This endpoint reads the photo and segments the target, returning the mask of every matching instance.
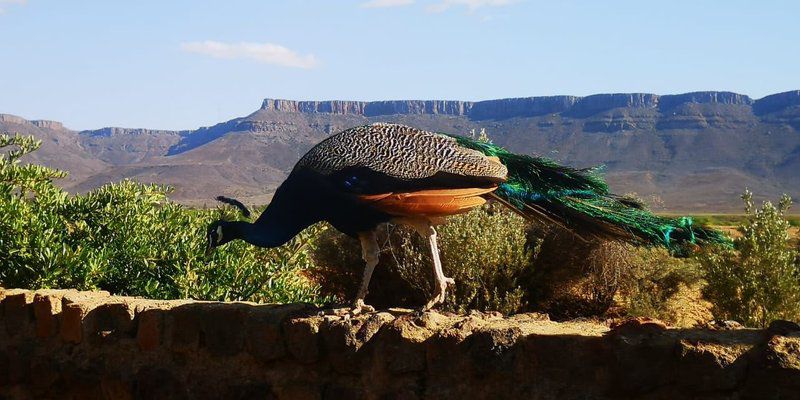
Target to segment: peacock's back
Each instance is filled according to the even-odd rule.
[[[364,169],[405,181],[423,180],[439,174],[466,177],[484,178],[488,181],[497,182],[504,180],[508,172],[505,166],[480,152],[460,146],[455,139],[444,135],[397,124],[377,123],[349,129],[328,138],[317,145],[302,157],[295,168],[306,168],[327,176],[343,171]]]

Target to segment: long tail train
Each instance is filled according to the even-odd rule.
[[[602,238],[627,240],[638,244],[664,246],[677,255],[685,254],[687,245],[700,245],[719,244],[729,246],[732,241],[722,232],[702,226],[695,226],[691,217],[668,218],[655,215],[633,200],[611,194],[605,181],[596,168],[574,169],[560,165],[549,159],[516,154],[490,143],[453,135],[460,145],[479,151],[488,156],[498,157],[508,169],[508,179],[493,193],[493,197],[527,218],[543,220],[560,225],[583,237],[587,235]]]

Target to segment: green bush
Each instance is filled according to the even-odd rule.
[[[512,313],[525,310],[523,281],[530,272],[539,241],[529,242],[526,233],[526,224],[521,218],[503,208],[488,206],[449,218],[447,223],[437,227],[440,252],[445,275],[455,278],[456,286],[449,288],[447,298],[441,309],[462,312],[470,309],[491,310]],[[368,302],[377,306],[398,305],[420,307],[433,292],[433,273],[428,242],[412,230],[401,226],[387,225],[378,230],[381,247],[381,257],[370,287]],[[350,298],[354,295],[360,282],[364,264],[361,259],[358,242],[330,231],[320,241],[316,255],[314,280],[321,283],[324,293]]]
[[[500,311],[507,314],[531,311],[547,312],[556,320],[604,315],[611,307],[617,313],[655,317],[674,323],[683,323],[688,319],[672,308],[677,292],[683,288],[696,289],[701,282],[699,267],[694,259],[676,259],[663,249],[639,249],[630,245],[614,242],[584,242],[562,229],[532,226],[511,212],[498,205],[479,208],[468,213],[449,218],[447,223],[437,228],[444,273],[456,280],[456,286],[448,289],[448,296],[440,309],[461,312],[471,309]],[[427,242],[412,230],[402,226],[387,225],[379,228],[380,260],[371,282],[367,302],[378,307],[420,307],[433,291],[433,275]],[[356,294],[364,268],[359,242],[329,228],[319,238],[312,275],[325,294],[349,300]]]
[[[454,290],[449,291],[447,301],[451,310],[462,312],[471,309],[499,311],[506,314],[523,311],[525,306],[522,282],[532,271],[532,265],[539,246],[539,240],[528,241],[525,220],[503,207],[488,206],[477,210],[450,218],[450,222],[438,228],[444,274],[455,279],[457,283]],[[400,275],[424,292],[427,298],[433,294],[432,271],[428,242],[408,231],[399,249],[399,258],[406,261],[398,265]],[[421,281],[420,277],[429,277]]]
[[[205,256],[205,231],[211,220],[236,218],[234,209],[192,210],[171,202],[166,197],[169,188],[126,181],[110,184],[83,195],[71,196],[52,183],[66,174],[43,166],[19,163],[20,158],[40,145],[30,137],[0,135],[0,284],[6,287],[104,289],[119,294],[163,299],[248,300],[262,302],[321,302],[354,298],[364,267],[359,243],[322,224],[309,228],[284,246],[274,249],[261,249],[237,240],[216,250],[211,256]],[[703,253],[699,260],[679,260],[658,249],[637,249],[621,243],[584,242],[562,229],[534,227],[503,207],[490,205],[451,218],[437,229],[445,274],[457,280],[441,309],[463,312],[469,309],[495,310],[507,313],[544,310],[557,319],[602,315],[620,302],[627,314],[659,317],[669,322],[680,321],[674,299],[680,291],[691,287],[696,293],[705,278],[704,296],[714,303],[715,316],[761,326],[776,318],[800,318],[800,251],[790,245],[786,215],[790,202],[786,196],[777,207],[769,203],[754,211],[749,192],[745,197],[747,212],[734,249],[717,249]],[[428,242],[403,226],[387,225],[378,230],[381,256],[367,301],[379,307],[423,305],[433,291],[433,276]]]
[[[0,149],[7,150],[0,160],[0,285],[24,288],[75,288],[88,290],[101,289],[124,295],[136,295],[162,299],[189,298],[211,300],[248,300],[266,302],[319,301],[316,287],[300,274],[310,265],[311,244],[321,228],[307,230],[285,246],[275,249],[259,249],[241,242],[233,243],[216,250],[211,256],[205,256],[205,229],[214,218],[233,216],[230,210],[207,211],[191,210],[167,200],[166,195],[168,188],[125,181],[104,186],[85,195],[71,196],[53,184],[51,180],[65,176],[63,172],[32,164],[21,165],[20,157],[38,148],[39,143],[29,137],[0,135]]]
[[[759,210],[754,207],[751,193],[747,191],[742,197],[745,202],[747,219],[737,228],[742,235],[734,240],[735,249],[718,249],[704,253],[700,259],[707,283],[703,293],[714,305],[714,314],[719,318],[736,320],[751,326],[764,326],[774,319],[800,319],[800,265],[798,261],[798,251],[790,246],[789,224],[786,219],[786,213],[791,205],[791,199],[784,195],[777,206],[766,200]]]
[[[687,299],[691,304],[677,304],[673,301],[681,290],[698,292],[697,288],[702,284],[702,272],[696,258],[675,258],[664,248],[645,248],[636,250],[631,256],[633,267],[629,270],[630,274],[621,290],[625,301],[626,313],[630,315],[656,318],[672,325],[680,325],[709,322],[700,319],[708,316],[704,305],[697,304],[697,299]],[[704,311],[702,316],[684,315],[688,310],[696,313],[698,309]]]

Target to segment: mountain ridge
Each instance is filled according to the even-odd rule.
[[[254,203],[264,203],[304,151],[329,135],[353,126],[375,122],[402,123],[434,131],[464,134],[485,128],[495,142],[513,151],[543,155],[580,167],[605,163],[612,189],[620,193],[635,192],[647,198],[660,198],[665,210],[734,211],[740,209],[738,195],[746,186],[770,198],[784,192],[800,196],[800,179],[795,172],[800,166],[800,89],[753,99],[746,95],[721,91],[703,91],[669,95],[642,93],[618,93],[583,96],[541,96],[478,101],[438,100],[354,101],[299,101],[266,98],[252,114],[193,130],[178,131],[111,127],[79,131],[69,130],[57,121],[31,120],[0,113],[0,130],[33,134],[45,142],[34,160],[73,172],[63,186],[73,192],[85,191],[109,181],[127,178],[177,186],[173,198],[191,204],[211,203],[216,194],[235,195]]]
[[[480,119],[507,118],[517,116],[534,116],[552,113],[571,112],[576,115],[588,115],[618,107],[669,109],[684,103],[705,104],[723,104],[752,106],[764,109],[800,104],[800,90],[772,94],[755,101],[747,95],[724,91],[701,91],[667,95],[660,95],[649,93],[616,93],[581,96],[564,95],[524,97],[477,101],[445,100],[394,100],[372,101],[332,100],[312,101],[265,98],[260,109],[286,112],[348,114],[361,115],[369,117],[400,114],[423,114],[468,116]],[[517,110],[518,115],[496,114],[490,111],[502,109],[509,105]]]

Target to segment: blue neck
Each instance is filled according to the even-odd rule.
[[[235,236],[253,245],[260,247],[271,248],[281,246],[290,240],[296,233],[287,232],[278,225],[257,225],[244,221],[235,221],[230,223],[232,224]]]
[[[235,237],[240,238],[251,244],[261,247],[275,247],[285,244],[301,231],[307,227],[321,220],[319,213],[320,201],[323,205],[325,200],[312,195],[315,182],[299,177],[293,172],[281,186],[277,189],[272,201],[269,205],[254,223],[239,221],[233,222]]]

